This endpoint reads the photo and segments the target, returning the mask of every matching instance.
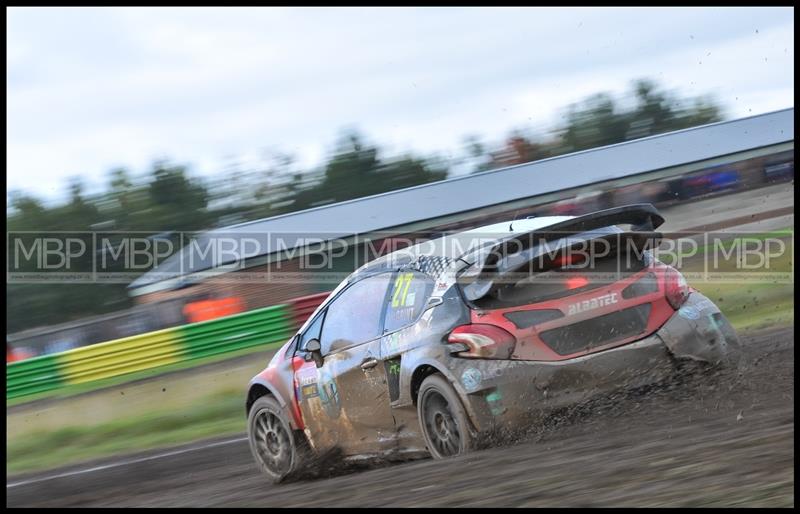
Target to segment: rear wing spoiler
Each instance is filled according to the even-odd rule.
[[[482,271],[491,272],[495,270],[499,261],[511,250],[523,250],[529,248],[536,242],[547,241],[606,227],[619,224],[631,224],[631,232],[651,232],[664,223],[664,219],[654,206],[650,204],[633,204],[594,212],[536,230],[505,239],[492,247],[483,265]]]
[[[474,276],[474,281],[468,289],[473,293],[466,295],[476,299],[488,293],[491,289],[495,289],[502,280],[500,276],[516,270],[500,270],[499,266],[503,258],[514,253],[525,252],[536,246],[556,240],[569,238],[568,246],[594,239],[610,239],[612,235],[618,243],[622,240],[632,240],[639,249],[657,243],[661,238],[661,234],[653,230],[664,223],[664,218],[652,204],[634,204],[594,212],[539,229],[510,237],[501,241],[490,248],[480,269]],[[607,229],[613,225],[631,225],[630,231],[609,233]],[[569,237],[581,234],[579,238]],[[546,271],[546,267],[538,271]]]

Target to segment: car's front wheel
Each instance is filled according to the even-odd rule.
[[[255,401],[251,408],[248,418],[248,435],[251,451],[260,470],[269,477],[273,483],[279,483],[299,470],[304,461],[306,450],[292,430],[277,401],[272,396],[263,396]]]
[[[417,402],[418,415],[423,435],[428,449],[432,456],[437,459],[455,456],[472,451],[475,446],[475,437],[465,409],[455,390],[441,374],[434,374],[427,377],[420,386]]]

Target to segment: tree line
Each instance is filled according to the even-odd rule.
[[[465,137],[462,154],[450,161],[436,156],[405,155],[386,158],[382,149],[356,130],[342,132],[333,152],[321,167],[309,170],[298,169],[293,155],[273,153],[261,169],[247,169],[236,165],[220,172],[216,179],[206,179],[193,175],[188,166],[164,160],[154,162],[146,176],[135,176],[129,169],[119,168],[109,171],[104,191],[89,196],[80,178],[70,180],[65,201],[51,206],[35,196],[19,190],[8,193],[7,225],[9,231],[144,231],[169,234],[180,231],[197,231],[273,216],[446,179],[454,162],[466,165],[475,173],[723,120],[724,109],[711,97],[684,97],[645,79],[633,82],[631,91],[620,100],[609,93],[597,93],[563,109],[563,123],[539,139],[522,129],[513,130],[501,144],[487,143],[477,136]],[[132,305],[124,284],[8,284],[7,289],[7,333],[125,309]]]

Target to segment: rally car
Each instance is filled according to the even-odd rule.
[[[665,220],[651,204],[636,204],[599,211],[581,216],[552,216],[510,221],[434,239],[392,253],[364,265],[342,282],[250,383],[246,401],[250,447],[258,467],[275,483],[295,474],[323,456],[334,454],[346,458],[414,456],[450,457],[472,451],[494,436],[527,427],[553,412],[605,392],[653,383],[671,375],[684,359],[716,365],[736,365],[741,351],[735,331],[712,301],[688,286],[681,273],[653,255],[662,235],[654,230]]]

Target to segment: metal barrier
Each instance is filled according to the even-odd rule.
[[[294,322],[296,329],[299,329],[308,318],[314,311],[330,294],[330,292],[324,292],[297,298],[289,302],[292,307]]]
[[[285,342],[291,335],[293,328],[288,306],[278,305],[208,321],[185,325],[177,329],[183,341],[184,360],[199,358],[236,351],[246,348],[256,346],[266,347]]]
[[[59,388],[63,385],[63,378],[58,360],[57,355],[48,355],[39,357],[35,357],[7,365],[7,399],[46,391]]]
[[[179,362],[182,355],[182,342],[175,328],[158,331],[89,346],[67,351],[56,355],[59,359],[66,384],[84,383]]]
[[[266,348],[280,344],[287,340],[295,329],[296,312],[288,305],[278,305],[217,319],[148,333],[7,364],[7,399],[53,390],[66,385],[92,382],[177,363],[236,351],[255,346]]]
[[[298,298],[289,303],[265,308],[216,319],[152,332],[7,364],[7,399],[53,390],[66,385],[92,382],[177,363],[236,351],[257,346],[265,348],[284,343],[330,294],[326,292]]]

